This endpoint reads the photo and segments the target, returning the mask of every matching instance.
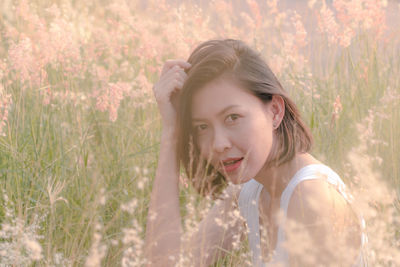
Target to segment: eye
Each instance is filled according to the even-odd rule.
[[[228,115],[225,121],[228,123],[234,123],[240,116],[237,114],[231,114],[229,115]]]
[[[198,133],[204,132],[208,127],[207,124],[198,124],[200,125],[196,125],[194,126],[194,130],[197,134]]]

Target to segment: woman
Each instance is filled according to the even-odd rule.
[[[356,216],[349,203],[343,182],[330,168],[324,165],[308,153],[311,148],[312,138],[310,132],[301,119],[298,110],[260,55],[239,40],[210,40],[201,44],[193,51],[187,62],[180,60],[166,61],[159,81],[153,88],[160,112],[163,125],[159,158],[150,204],[146,234],[146,254],[151,266],[172,266],[177,263],[180,253],[190,256],[193,266],[209,266],[218,258],[234,248],[234,236],[245,238],[243,224],[248,228],[248,238],[254,266],[365,266],[362,250],[364,241],[360,219]],[[194,186],[203,194],[223,195],[201,222],[198,229],[187,241],[183,241],[179,208],[178,184],[180,163],[182,163]],[[237,209],[244,218],[244,224],[239,220],[231,221],[230,214],[237,214]],[[225,183],[229,184],[226,188],[220,189]],[[220,222],[226,222],[223,228]]]

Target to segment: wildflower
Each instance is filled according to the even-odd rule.
[[[385,13],[384,8],[386,5],[385,1],[379,0],[352,0],[348,1],[340,0],[336,0],[332,2],[337,12],[337,17],[340,22],[345,29],[349,28],[354,31],[360,27],[365,30],[374,29],[377,34],[380,35],[385,28]]]
[[[68,202],[65,198],[57,196],[61,193],[65,185],[65,181],[61,182],[55,182],[55,179],[49,178],[48,180],[47,191],[50,203],[50,206],[53,207],[54,203],[60,200],[61,200],[68,204]]]
[[[304,47],[307,43],[306,39],[307,35],[307,33],[301,20],[301,16],[296,12],[295,12],[293,17],[292,18],[292,23],[294,24],[295,28],[295,41],[298,47]]]
[[[345,28],[344,32],[338,36],[339,40],[339,44],[343,47],[347,47],[350,46],[352,38],[353,38],[355,34],[353,30],[351,28],[347,27],[348,28]]]
[[[129,91],[130,87],[128,84],[119,82],[120,83],[109,83],[107,87],[103,88],[101,94],[97,97],[97,101],[96,106],[98,110],[103,111],[108,110],[109,114],[109,117],[110,121],[114,122],[117,118],[117,113],[120,103],[120,102],[123,98],[125,93]]]
[[[279,12],[278,9],[277,4],[277,0],[268,0],[267,2],[268,10],[269,8],[269,13],[273,14],[277,14]]]
[[[254,21],[253,18],[250,17],[247,13],[243,12],[241,12],[240,15],[241,18],[244,23],[245,27],[249,29],[254,29],[256,26]]]
[[[339,114],[342,109],[342,105],[340,99],[340,95],[338,95],[335,100],[333,104],[334,112],[335,114]]]
[[[144,240],[140,236],[143,230],[143,229],[139,224],[135,218],[132,222],[132,227],[123,229],[124,235],[122,241],[125,247],[122,258],[121,263],[122,266],[143,266],[145,262],[145,259],[143,259],[143,250]]]
[[[0,82],[0,136],[5,136],[5,131],[4,127],[6,126],[6,122],[8,121],[9,110],[12,103],[12,99],[10,94],[5,93],[5,91],[3,86]]]
[[[309,0],[307,3],[308,6],[311,10],[313,8],[316,2],[316,0]]]
[[[24,83],[28,83],[31,81],[38,81],[37,76],[35,76],[35,73],[40,73],[38,64],[33,54],[33,45],[31,39],[26,36],[21,38],[21,40],[17,43],[12,44],[8,52],[8,59],[10,63],[12,69],[16,71],[19,75],[22,82]]]
[[[100,189],[99,200],[99,204],[103,206],[105,205],[107,198],[105,193],[105,189],[103,188]]]
[[[262,17],[260,13],[260,9],[258,3],[254,0],[247,0],[247,4],[248,4],[253,15],[255,17],[256,25],[257,28],[261,26],[262,21]]]
[[[0,238],[3,242],[0,242],[0,266],[9,266],[13,265],[18,266],[26,266],[31,265],[36,261],[42,259],[42,248],[38,241],[42,237],[37,234],[39,227],[39,221],[38,216],[33,216],[30,224],[25,224],[27,223],[15,214],[13,203],[9,200],[7,195],[3,189],[3,206],[5,213],[5,215],[0,226]]]
[[[331,44],[335,44],[337,40],[338,30],[339,32],[339,27],[337,23],[333,13],[332,10],[325,5],[323,5],[320,10],[319,14],[318,15],[318,23],[319,29],[321,33],[326,33],[328,37],[328,39]]]
[[[87,267],[94,267],[101,266],[101,262],[103,258],[105,255],[107,248],[104,244],[101,244],[101,241],[102,237],[100,233],[101,228],[102,229],[101,225],[97,222],[96,221],[95,227],[95,231],[93,235],[93,238],[91,248],[90,248],[88,257],[86,258],[85,265]]]
[[[335,100],[333,104],[333,109],[331,121],[331,127],[334,124],[339,117],[339,115],[342,110],[342,105],[340,99],[340,95],[338,95]]]
[[[141,179],[137,184],[138,189],[143,190],[144,188],[144,183]]]
[[[35,240],[25,237],[24,242],[24,244],[26,248],[29,252],[30,254],[30,258],[34,261],[36,261],[42,259],[42,248],[39,243]]]
[[[121,210],[130,213],[128,214],[133,214],[135,211],[137,207],[138,203],[137,199],[135,198],[133,198],[130,202],[123,204],[122,203],[120,207],[121,209]]]
[[[185,177],[180,176],[179,181],[180,179],[181,184],[186,188],[188,188],[188,179]]]

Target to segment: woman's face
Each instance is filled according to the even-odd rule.
[[[209,159],[213,167],[222,174],[230,181],[235,184],[243,183],[257,176],[264,165],[271,150],[273,139],[273,127],[274,111],[271,102],[265,104],[261,100],[244,89],[240,88],[227,78],[221,78],[213,81],[197,91],[195,93],[193,97],[192,114],[192,125],[195,136],[196,144],[203,159]]]

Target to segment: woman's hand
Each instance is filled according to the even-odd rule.
[[[159,81],[154,85],[153,90],[158,106],[162,120],[163,127],[168,129],[175,130],[176,124],[178,103],[179,99],[180,90],[182,89],[183,85],[187,78],[187,74],[185,73],[184,69],[188,68],[192,65],[186,61],[180,60],[169,60],[165,62],[162,70]]]

